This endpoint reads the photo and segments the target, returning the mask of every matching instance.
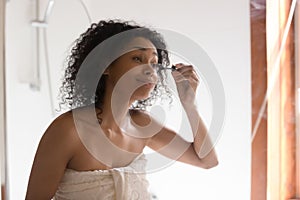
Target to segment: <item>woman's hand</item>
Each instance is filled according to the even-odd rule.
[[[196,96],[196,91],[199,84],[199,79],[197,74],[192,65],[185,65],[180,63],[175,65],[177,69],[172,72],[172,74],[176,84],[179,97],[181,102],[183,106],[188,105],[194,105],[194,103]]]

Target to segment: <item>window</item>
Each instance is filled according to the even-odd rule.
[[[299,54],[299,15],[294,12],[299,5],[299,1],[295,0],[251,0],[251,17],[252,63],[252,128],[253,132],[252,149],[252,182],[251,199],[256,200],[287,200],[300,198],[299,193],[299,159],[299,154],[300,112],[296,110],[300,105],[297,90],[300,86]]]

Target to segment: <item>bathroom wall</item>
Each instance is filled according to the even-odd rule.
[[[219,165],[215,168],[208,170],[201,169],[177,162],[171,166],[154,173],[148,174],[151,191],[155,193],[160,200],[195,199],[215,200],[219,199],[244,200],[250,199],[251,127],[251,92],[250,53],[249,0],[214,0],[208,1],[200,0],[196,1],[190,0],[173,2],[169,0],[161,1],[107,1],[85,0],[86,4],[93,22],[103,19],[112,19],[117,18],[134,21],[154,28],[171,30],[184,35],[202,47],[214,63],[222,79],[226,97],[226,118],[221,135],[216,145],[217,152],[219,159]],[[14,200],[24,199],[29,175],[36,148],[43,133],[51,121],[57,114],[52,114],[49,97],[49,88],[47,77],[44,36],[43,30],[31,26],[31,21],[37,19],[36,0],[19,1],[11,0],[7,4],[6,27],[6,37],[7,121],[9,197]],[[57,108],[57,102],[56,98],[62,74],[62,66],[71,44],[89,25],[89,20],[79,1],[69,0],[55,2],[46,31],[47,35],[48,52],[51,80],[51,88],[55,108]],[[208,124],[211,116],[209,94],[202,85],[203,90],[199,90],[199,109]],[[39,0],[39,19],[43,19],[43,15],[48,1]],[[38,46],[37,37],[40,37]],[[39,76],[36,70],[38,66]]]

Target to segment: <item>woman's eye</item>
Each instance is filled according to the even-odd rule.
[[[142,59],[139,57],[133,57],[133,60],[137,62],[142,62]]]

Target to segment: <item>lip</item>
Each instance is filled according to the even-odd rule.
[[[152,82],[149,80],[144,80],[136,79],[137,81],[143,83],[142,87],[143,86],[144,86],[148,88],[151,88],[155,86],[157,84],[153,82]]]
[[[155,84],[151,83],[147,83],[143,85],[143,87],[150,88],[154,88]]]

